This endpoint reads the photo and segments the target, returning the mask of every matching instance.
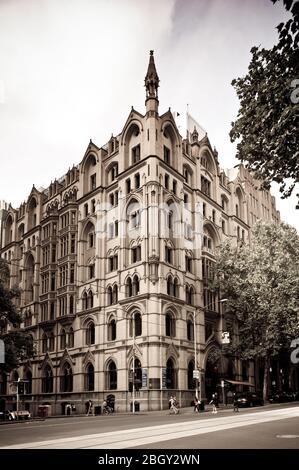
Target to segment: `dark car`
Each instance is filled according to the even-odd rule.
[[[264,405],[264,401],[262,397],[256,393],[250,392],[243,392],[245,393],[241,393],[237,394],[237,402],[239,407],[247,407],[260,406]]]
[[[291,392],[278,392],[268,397],[268,399],[270,403],[284,403],[293,401],[297,399],[296,396],[296,394]]]

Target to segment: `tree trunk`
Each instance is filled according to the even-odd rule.
[[[263,390],[263,400],[266,401],[268,397],[269,383],[269,375],[270,361],[270,357],[268,356],[265,357],[264,366],[264,371]]]

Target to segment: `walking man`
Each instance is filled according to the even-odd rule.
[[[172,396],[171,396],[169,401],[170,409],[169,413],[171,414],[174,413],[174,414],[178,414],[178,409],[175,404],[175,398]]]
[[[197,396],[195,396],[194,401],[194,412],[198,412],[199,410],[199,402]]]
[[[236,393],[234,393],[233,400],[233,411],[235,412],[239,412],[239,405],[238,407],[239,403],[238,402]]]
[[[213,407],[212,412],[213,414],[217,414],[217,398],[216,394],[213,394],[212,397],[212,399],[209,404],[212,404]]]
[[[89,400],[87,409],[87,413],[86,416],[92,415],[92,412],[93,404],[91,400]]]

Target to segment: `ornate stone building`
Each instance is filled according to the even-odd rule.
[[[216,358],[223,329],[233,329],[229,322],[223,327],[224,303],[207,289],[207,281],[214,257],[214,250],[221,240],[228,238],[237,244],[250,241],[250,229],[258,218],[279,222],[274,199],[269,192],[257,190],[258,184],[241,165],[226,172],[220,169],[216,150],[212,148],[207,135],[201,136],[196,126],[183,140],[170,110],[160,115],[158,96],[159,80],[152,51],[145,81],[146,95],[144,115],[132,108],[120,134],[100,148],[90,141],[81,162],[45,189],[37,190],[34,186],[26,202],[17,209],[9,207],[4,222],[1,256],[9,262],[12,285],[18,285],[22,290],[19,306],[24,316],[23,328],[33,336],[37,351],[36,357],[6,378],[2,376],[1,391],[14,406],[15,400],[14,390],[9,385],[19,377],[27,381],[23,404],[35,414],[39,404],[50,404],[54,414],[64,413],[68,404],[75,405],[77,412],[84,412],[88,399],[99,405],[108,394],[114,395],[116,410],[130,410],[132,406],[132,384],[134,375],[135,397],[140,410],[166,408],[170,394],[175,394],[182,404],[189,404],[194,394],[193,374],[196,348],[202,397],[209,397],[220,378],[255,383],[254,367],[236,360]]]

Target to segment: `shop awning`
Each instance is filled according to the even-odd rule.
[[[227,382],[234,385],[243,385],[253,387],[255,387],[255,385],[248,382],[242,381],[237,381],[225,379],[221,379],[225,381],[223,382]]]

